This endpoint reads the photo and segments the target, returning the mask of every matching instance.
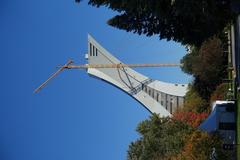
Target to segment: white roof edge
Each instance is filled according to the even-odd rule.
[[[232,103],[232,104],[236,103],[233,101],[229,101],[225,100],[226,101],[221,100],[217,100],[213,102],[212,105],[212,112],[214,110],[217,104],[227,104]]]

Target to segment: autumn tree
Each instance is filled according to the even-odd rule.
[[[181,42],[183,44],[189,44],[199,46],[201,45],[203,41],[216,34],[220,33],[226,25],[234,19],[235,13],[231,9],[231,0],[184,0],[113,0],[89,0],[87,4],[98,7],[104,6],[119,13],[119,14],[109,20],[108,24],[114,27],[125,30],[128,32],[132,32],[140,34],[144,34],[148,36],[159,35],[161,39],[173,40],[177,42]],[[82,0],[75,0],[76,2],[80,2]]]
[[[164,160],[173,155],[177,155],[181,150],[183,147],[185,143],[185,138],[192,132],[193,128],[190,126],[180,121],[171,119],[172,118],[159,118],[159,116],[155,114],[154,115],[149,118],[151,119],[148,119],[142,122],[138,125],[137,130],[140,134],[141,137],[136,141],[131,143],[128,150],[128,160],[148,159],[155,160]]]
[[[223,150],[222,145],[223,145],[223,141],[222,141],[220,136],[217,134],[216,133],[210,134],[196,130],[192,134],[188,136],[188,140],[187,140],[185,145],[181,152],[176,156],[174,156],[170,159],[173,160],[205,160],[210,159],[213,149],[216,151],[215,153],[217,160],[226,160],[230,159],[230,154],[232,154],[228,151]]]
[[[204,113],[203,111],[203,113],[187,112],[176,112],[175,114],[174,112],[172,119],[179,121],[180,121],[189,125],[194,128],[196,128],[208,117],[208,113]]]
[[[209,133],[201,131],[196,128],[196,123],[192,123],[194,118],[200,119],[196,121],[198,123],[207,116],[204,114],[198,114],[193,113],[186,115],[184,119],[180,118],[176,115],[172,118],[161,118],[155,114],[148,119],[142,122],[138,125],[137,130],[140,135],[140,138],[129,145],[128,153],[127,158],[129,160],[189,160],[204,160],[209,159],[213,148],[215,148],[217,156],[219,160],[227,160],[229,152],[223,150],[222,147],[223,142],[220,136],[216,133],[209,134]],[[192,121],[188,125],[187,119]],[[191,127],[192,124],[195,127]]]
[[[229,88],[228,84],[224,83],[223,83],[219,85],[218,85],[215,91],[211,94],[210,101],[211,102],[213,102],[217,100],[225,100],[228,92],[228,88]]]
[[[193,83],[192,85],[194,89],[199,95],[199,96],[208,101],[212,92],[215,90],[218,85],[222,83],[223,79],[227,77],[227,55],[224,51],[224,44],[219,38],[215,37],[213,37],[204,42],[200,48],[193,48],[188,54],[183,57],[181,61],[183,65],[182,70],[187,73],[193,75],[194,79]]]
[[[199,94],[194,88],[192,85],[193,84],[189,84],[187,93],[186,94],[184,104],[181,110],[185,112],[190,112],[199,113],[206,112],[210,112],[210,107],[208,101],[202,98]]]

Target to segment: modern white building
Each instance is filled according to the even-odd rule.
[[[162,116],[169,116],[180,107],[184,104],[184,97],[187,91],[187,84],[173,84],[151,79],[139,73],[128,67],[118,67],[116,68],[88,68],[87,73],[92,76],[96,77],[109,83],[117,87],[122,90],[126,93],[134,98],[144,106],[148,110],[152,113],[156,113]],[[95,40],[88,34],[88,53],[84,56],[88,60],[88,64],[121,64],[123,63],[116,58],[105,49]]]

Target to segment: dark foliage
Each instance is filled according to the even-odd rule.
[[[216,89],[217,86],[223,82],[223,79],[227,77],[227,53],[226,55],[224,51],[225,49],[224,44],[219,38],[215,37],[214,37],[204,42],[200,48],[192,48],[191,52],[182,58],[181,62],[183,65],[182,70],[187,73],[193,75],[194,77],[193,85],[192,86],[202,98],[208,101],[212,92]]]
[[[226,25],[234,19],[234,12],[231,11],[231,0],[116,0],[89,0],[89,4],[97,7],[104,6],[115,11],[119,12],[119,14],[109,20],[108,24],[117,28],[125,30],[128,32],[132,32],[140,34],[144,34],[148,36],[159,35],[161,39],[173,40],[177,42],[181,42],[183,44],[189,44],[197,46],[201,45],[203,41],[216,34],[220,33]],[[76,2],[80,2],[82,0],[75,0]]]

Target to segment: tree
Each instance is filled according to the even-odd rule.
[[[215,91],[211,94],[210,102],[213,102],[217,100],[224,100],[226,98],[228,91],[228,86],[229,88],[228,84],[224,83],[223,83],[218,86],[217,87]]]
[[[138,125],[137,130],[140,133],[141,137],[136,141],[131,143],[128,150],[128,160],[140,160],[138,159],[147,160],[164,160],[173,155],[177,155],[181,150],[183,147],[185,143],[185,138],[192,132],[193,128],[190,126],[180,121],[171,119],[172,118],[159,118],[159,116],[155,114],[154,115],[150,117],[151,118],[142,122]]]
[[[173,119],[180,121],[189,125],[193,127],[193,128],[197,128],[208,116],[208,114],[203,112],[203,113],[186,112],[185,112],[177,112],[173,114]]]
[[[141,159],[142,154],[144,149],[143,146],[143,142],[140,138],[140,140],[138,140],[134,142],[133,142],[129,145],[128,154],[128,159],[131,160],[137,160]]]
[[[213,148],[217,149],[216,150],[217,156],[219,160],[225,160],[229,158],[229,152],[223,150],[222,147],[223,142],[220,136],[216,133],[209,134],[205,132],[199,130],[188,125],[185,120],[179,120],[175,115],[175,118],[168,118],[170,117],[161,118],[155,114],[148,119],[142,122],[138,125],[137,130],[140,134],[140,138],[134,142],[132,142],[129,146],[127,158],[129,160],[192,160],[204,160],[209,159]],[[207,116],[204,114],[196,115],[201,119]],[[191,124],[195,125],[194,123]]]
[[[191,75],[191,74],[195,73],[193,71],[194,64],[195,66],[197,59],[196,57],[199,55],[199,48],[195,46],[188,46],[186,47],[188,52],[181,60],[182,67],[181,65],[181,67],[182,71],[186,73]]]
[[[194,65],[193,70],[194,74],[204,81],[210,82],[217,85],[222,82],[222,77],[225,78],[227,74],[226,70],[227,68],[227,54],[224,54],[223,45],[223,44],[219,38],[215,37],[214,37],[204,42],[199,51],[199,54],[196,59],[196,65]]]
[[[194,76],[194,81],[192,86],[199,95],[199,96],[208,101],[212,92],[216,89],[217,86],[222,83],[223,79],[226,78],[227,74],[227,54],[224,53],[224,44],[219,38],[215,37],[214,37],[207,40],[203,43],[199,49],[195,47],[190,51],[190,53],[183,57],[181,61],[183,65],[182,70],[185,72]]]
[[[186,94],[185,99],[184,105],[182,109],[185,112],[192,112],[196,113],[209,112],[210,110],[209,103],[199,95],[199,94],[191,84],[189,84],[188,91]]]
[[[177,42],[181,42],[183,44],[189,44],[193,45],[200,46],[203,41],[212,36],[221,32],[226,25],[234,19],[235,15],[231,8],[231,0],[199,0],[195,1],[185,0],[117,0],[89,0],[89,4],[96,7],[105,6],[119,13],[119,14],[109,20],[108,24],[114,27],[125,30],[128,32],[132,32],[140,34],[144,34],[148,36],[159,35],[161,39],[173,40]],[[75,0],[76,2],[80,2],[82,0]]]
[[[213,134],[209,134],[205,132],[202,132],[198,130],[195,130],[188,138],[188,140],[185,145],[183,149],[180,154],[179,153],[176,157],[172,157],[172,160],[205,160],[210,159],[210,157],[213,151],[213,147],[215,151],[216,149],[216,156],[218,160],[225,160],[230,159],[230,152],[226,151],[223,150],[222,147],[223,142],[218,134],[214,133]]]

